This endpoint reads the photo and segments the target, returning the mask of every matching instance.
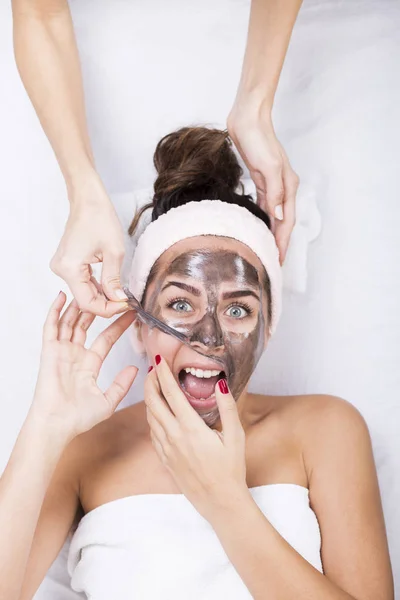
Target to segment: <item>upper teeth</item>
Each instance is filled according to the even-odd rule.
[[[191,374],[199,378],[208,378],[216,376],[220,374],[220,371],[216,370],[204,370],[191,367],[188,367],[184,369],[186,372]]]

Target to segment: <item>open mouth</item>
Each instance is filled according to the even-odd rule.
[[[225,372],[213,369],[203,369],[195,367],[185,367],[180,371],[178,376],[180,385],[189,401],[195,408],[210,408],[216,404],[215,391],[215,386],[218,380],[225,377]]]

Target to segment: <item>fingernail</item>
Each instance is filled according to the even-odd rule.
[[[275,212],[274,210],[275,217],[279,220],[283,220],[283,208],[281,204],[275,207]]]
[[[161,361],[161,357],[160,355],[156,355],[155,358],[156,365],[159,365]]]
[[[226,379],[221,379],[218,381],[218,385],[220,390],[222,394],[228,394],[229,391],[228,388]]]
[[[116,297],[120,300],[124,300],[125,301],[128,299],[125,293],[124,293],[122,289],[116,289],[115,292]]]
[[[153,370],[153,366],[151,364],[148,369],[148,373],[149,373]]]

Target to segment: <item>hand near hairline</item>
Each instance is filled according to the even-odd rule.
[[[280,263],[284,263],[289,243],[291,234],[295,224],[295,205],[296,195],[299,183],[299,178],[290,165],[287,155],[277,138],[273,127],[270,112],[255,104],[247,103],[242,105],[238,103],[233,108],[228,118],[228,132],[244,162],[256,187],[258,204],[270,216],[273,226],[272,228],[280,254]]]

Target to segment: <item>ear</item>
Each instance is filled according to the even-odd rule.
[[[272,336],[270,327],[268,326],[265,330],[263,352],[265,351]]]
[[[131,341],[133,348],[137,354],[143,354],[145,351],[142,338],[142,324],[140,320],[136,318],[131,327]]]

